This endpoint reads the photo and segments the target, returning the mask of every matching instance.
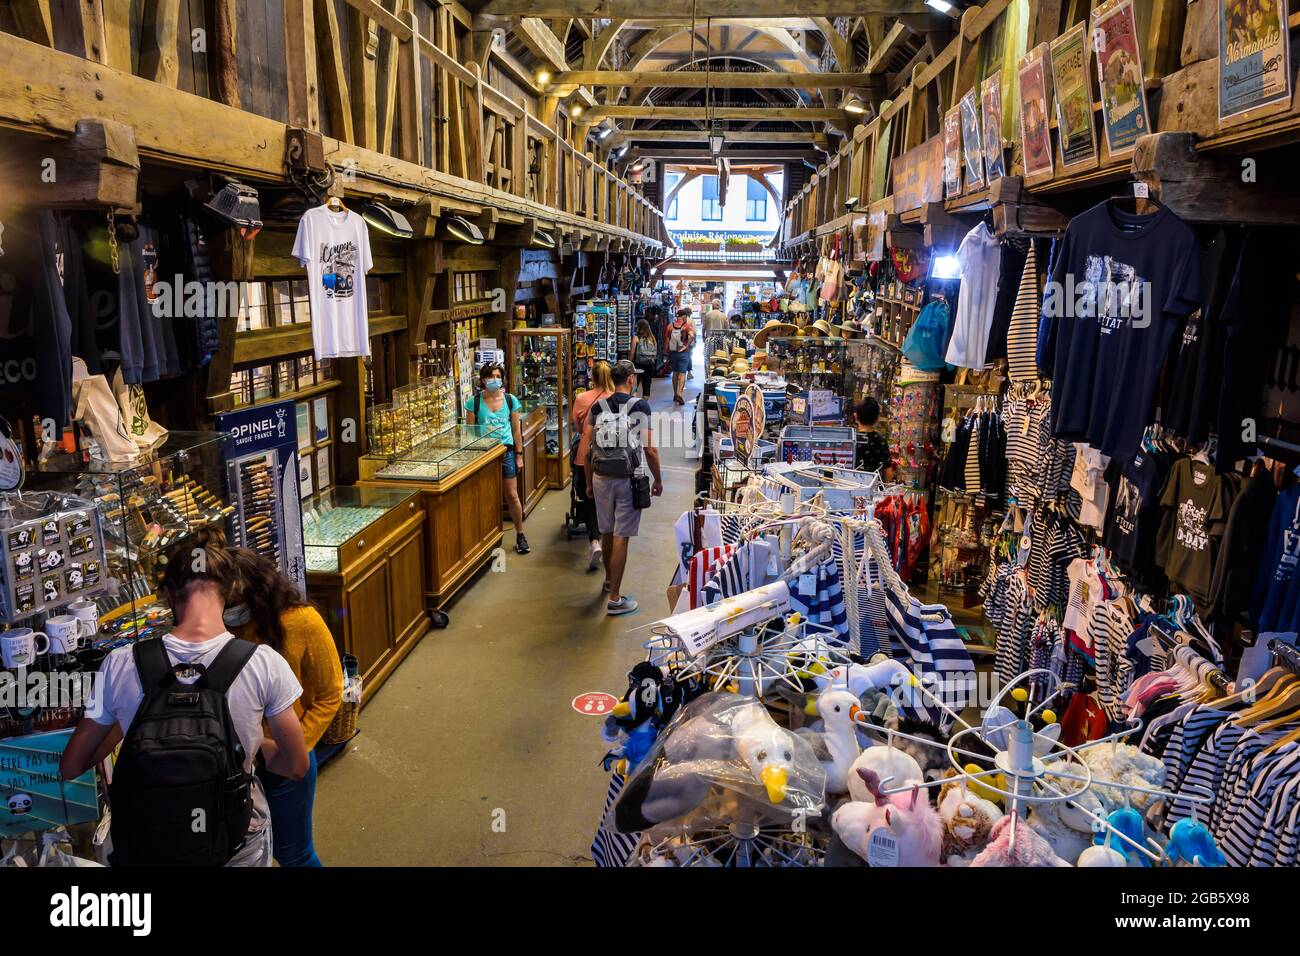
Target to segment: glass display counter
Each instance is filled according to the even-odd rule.
[[[386,479],[409,479],[421,481],[444,481],[456,472],[473,464],[485,453],[498,444],[497,437],[488,434],[479,426],[455,425],[440,432],[425,440],[391,456],[387,463],[377,466],[371,473],[372,477]]]
[[[308,569],[307,582],[308,596],[322,611],[340,653],[356,657],[361,677],[363,705],[429,628],[429,613],[425,603],[426,518],[420,486],[363,486],[335,487],[311,498],[304,506],[303,531]]]
[[[303,533],[309,572],[338,572],[343,565],[342,553],[374,527],[381,519],[415,500],[417,492],[388,487],[336,487],[311,498],[305,505],[303,515]]]
[[[546,468],[548,488],[563,488],[568,484],[570,468],[569,454],[571,441],[570,412],[572,405],[573,381],[569,338],[571,331],[566,328],[527,328],[510,330],[508,334],[508,389],[521,400],[526,408],[544,408],[546,417],[540,448],[539,464]]]

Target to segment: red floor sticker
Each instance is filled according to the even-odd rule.
[[[572,702],[573,709],[581,714],[592,716],[606,716],[618,702],[617,698],[607,693],[601,692],[588,692],[575,697]]]

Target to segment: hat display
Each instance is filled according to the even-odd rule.
[[[733,357],[745,358],[747,353],[745,348],[742,346],[736,345],[731,347],[731,356]]]
[[[765,348],[768,337],[773,334],[780,336],[797,335],[799,330],[797,326],[782,322],[777,319],[771,319],[756,333],[753,340],[756,348],[761,349]]]

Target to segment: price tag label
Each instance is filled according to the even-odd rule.
[[[875,830],[871,833],[867,849],[867,862],[872,867],[897,867],[899,863],[899,852],[897,840],[890,831],[882,827]]]
[[[812,574],[801,574],[799,578],[798,587],[798,593],[802,596],[811,597],[816,595],[816,577]]]
[[[1134,182],[1133,193],[1135,198],[1144,199],[1150,198],[1149,188],[1147,184],[1143,182]]]

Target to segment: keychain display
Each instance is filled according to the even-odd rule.
[[[75,599],[90,596],[104,589],[107,583],[103,573],[104,545],[99,516],[95,503],[87,499],[51,492],[29,492],[0,497],[0,620],[11,623]]]

